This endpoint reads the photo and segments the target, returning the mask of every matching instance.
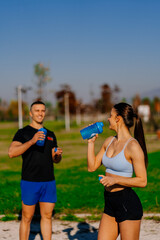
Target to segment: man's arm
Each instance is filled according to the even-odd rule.
[[[10,146],[8,152],[9,157],[11,158],[16,157],[21,155],[26,151],[33,145],[31,140],[27,142],[23,144],[23,143],[17,141],[13,141]]]
[[[8,154],[10,158],[17,157],[21,155],[25,152],[33,145],[37,142],[37,140],[41,139],[43,136],[44,135],[43,132],[39,131],[41,132],[38,132],[34,135],[32,139],[24,143],[22,143],[18,141],[13,141],[10,146],[8,152]]]
[[[61,161],[62,157],[62,149],[61,148],[54,148],[52,150],[52,158],[54,163],[59,163]],[[55,149],[56,149],[56,153],[55,150]]]

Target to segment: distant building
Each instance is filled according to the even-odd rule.
[[[141,116],[145,122],[148,122],[150,117],[150,106],[148,105],[139,105],[138,108],[138,112],[139,116]]]

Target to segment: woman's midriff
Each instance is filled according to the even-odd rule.
[[[124,189],[125,189],[125,187],[117,184],[114,185],[109,187],[105,187],[105,190],[109,192],[113,192],[120,191]],[[109,176],[116,177],[117,175],[112,174],[108,173],[106,173],[105,176]]]

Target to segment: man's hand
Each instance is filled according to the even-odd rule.
[[[62,156],[62,152],[63,152],[61,148],[53,148],[52,150],[52,154],[53,162],[55,163],[59,163],[61,160]],[[56,153],[55,151],[56,149]]]
[[[33,146],[38,140],[43,140],[45,137],[45,135],[43,131],[38,131],[38,132],[34,134],[33,138],[30,140],[32,143]]]

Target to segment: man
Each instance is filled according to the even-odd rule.
[[[57,147],[57,142],[54,133],[47,129],[47,135],[45,136],[43,132],[37,130],[43,127],[43,121],[45,116],[45,112],[46,108],[44,103],[40,101],[37,101],[32,103],[30,110],[30,115],[32,120],[30,125],[18,130],[14,137],[9,149],[8,153],[10,158],[16,157],[22,155],[23,162],[22,167],[21,193],[22,197],[22,219],[20,225],[20,240],[28,240],[30,231],[30,224],[35,211],[35,207],[38,201],[39,202],[41,218],[41,232],[44,240],[51,240],[52,230],[52,214],[55,204],[57,200],[55,179],[54,175],[53,162],[56,163],[60,162],[62,154],[62,149]],[[45,142],[44,146],[39,146],[35,144],[39,140],[43,140],[45,137]]]

